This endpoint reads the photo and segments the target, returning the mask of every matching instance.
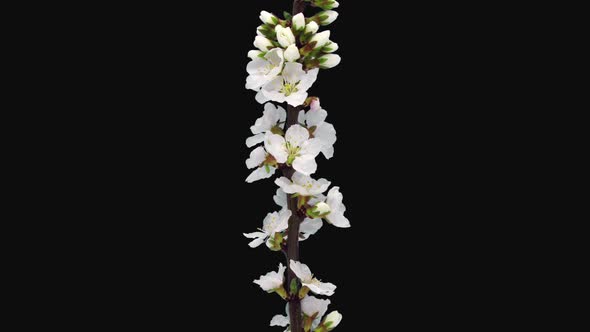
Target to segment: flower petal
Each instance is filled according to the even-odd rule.
[[[265,145],[266,151],[272,155],[279,163],[284,163],[287,161],[288,153],[285,146],[285,140],[282,136],[268,132],[267,131],[265,138]]]
[[[286,327],[290,324],[290,320],[289,317],[280,315],[275,315],[272,319],[270,323],[270,326],[277,326]]]
[[[249,157],[246,161],[246,166],[250,169],[258,167],[265,161],[266,157],[266,152],[263,147],[257,147],[256,149],[252,150]]]
[[[295,170],[305,175],[309,175],[314,173],[317,169],[317,164],[315,161],[315,156],[307,154],[308,155],[302,155],[298,157],[293,161],[293,165],[292,165]]]
[[[252,147],[260,143],[264,142],[264,138],[266,136],[263,134],[257,134],[246,139],[246,146],[248,147]]]
[[[299,147],[303,145],[309,138],[309,131],[305,128],[297,124],[292,126],[287,130],[285,137],[285,139],[289,144],[290,142],[291,147]]]
[[[322,295],[329,296],[333,295],[337,287],[337,286],[331,283],[323,283],[316,279],[315,279],[310,283],[303,283],[303,285],[308,287],[312,292],[318,295]]]
[[[290,261],[290,268],[295,274],[302,282],[303,283],[311,283],[313,276],[308,266],[304,264],[297,261],[291,260]]]
[[[251,183],[259,180],[269,178],[273,176],[277,168],[273,167],[269,167],[269,172],[266,171],[265,167],[260,167],[262,168],[258,168],[251,173],[247,178],[246,181],[247,183]]]

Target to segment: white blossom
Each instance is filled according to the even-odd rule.
[[[289,62],[293,62],[299,59],[300,58],[300,54],[299,50],[295,44],[294,44],[292,45],[291,45],[285,50],[284,55],[285,60],[286,60]]]
[[[327,203],[323,202],[319,202],[314,206],[315,208],[315,212],[320,215],[325,215],[329,213],[330,213],[331,210],[329,205]]]
[[[327,53],[332,53],[338,50],[339,49],[339,45],[337,43],[330,41],[322,48],[322,52]]]
[[[258,232],[248,233],[244,233],[244,236],[254,240],[249,243],[250,247],[254,248],[259,246],[267,240],[267,246],[271,248],[270,239],[274,238],[275,234],[276,233],[284,231],[288,228],[288,221],[291,215],[291,211],[287,209],[284,209],[278,212],[269,213],[265,218],[263,222],[263,228]]]
[[[250,59],[255,60],[259,58],[261,54],[265,54],[265,53],[259,50],[252,50],[248,52],[248,55],[247,55]]]
[[[284,274],[286,267],[280,262],[278,272],[273,272],[275,271],[270,272],[265,275],[261,276],[259,280],[254,280],[254,283],[258,284],[264,291],[271,292],[282,287],[284,282]]]
[[[333,54],[327,54],[317,58],[320,62],[320,68],[324,69],[328,69],[332,68],[336,66],[341,62],[341,58],[339,55]]]
[[[302,285],[307,287],[314,293],[318,295],[324,295],[329,296],[333,295],[336,288],[335,284],[329,283],[324,283],[314,277],[308,266],[302,263],[290,259],[290,268],[296,275],[301,281]]]
[[[279,163],[287,163],[287,165],[292,165],[293,168],[304,175],[309,175],[315,172],[317,168],[315,158],[319,153],[322,147],[321,141],[314,138],[309,139],[309,131],[300,125],[293,125],[287,131],[284,137],[273,133],[267,132],[265,138],[265,148],[275,159]]]
[[[304,241],[321,229],[323,225],[322,219],[318,218],[314,219],[306,218],[300,223],[300,232],[299,237],[300,241]],[[288,209],[287,199],[287,195],[280,186],[273,197],[274,202],[279,206],[284,209]],[[324,196],[320,194],[320,200],[325,200]],[[314,201],[312,205],[315,204],[314,198],[309,201]]]
[[[334,153],[334,145],[337,139],[336,135],[336,131],[333,125],[325,121],[327,115],[327,111],[321,108],[319,99],[314,99],[310,105],[310,110],[307,112],[301,111],[299,114],[298,121],[304,124],[313,131],[313,137],[321,141],[322,145],[321,151],[324,156],[328,159],[332,158]]]
[[[262,58],[258,57],[249,62],[247,66],[247,71],[249,75],[246,80],[246,89],[253,89],[251,90],[259,91],[261,87],[277,77],[281,72],[284,62],[284,51],[280,48],[275,48],[270,51]]]
[[[305,20],[303,13],[300,13],[292,17],[292,25],[294,30],[296,31],[300,31],[304,29],[306,25]]]
[[[314,34],[319,30],[319,26],[315,21],[311,21],[313,22],[310,22],[306,25],[304,33],[307,34]]]
[[[270,326],[276,326],[287,327],[290,323],[290,318],[287,316],[279,315],[275,315],[272,319],[270,323]]]
[[[324,314],[327,312],[328,306],[331,302],[330,300],[322,300],[317,298],[313,296],[307,296],[301,300],[301,307],[303,312],[306,316],[311,317],[315,314],[318,314],[316,318],[312,324],[312,330],[316,328],[319,325]]]
[[[316,42],[316,44],[313,49],[318,49],[323,47],[329,42],[330,32],[329,30],[316,34],[311,38],[310,43],[315,42]]]
[[[300,232],[299,239],[300,237],[300,242],[305,240],[309,238],[310,236],[315,234],[323,225],[323,223],[321,219],[317,218],[315,219],[305,218],[303,222],[301,222],[300,227]]]
[[[328,193],[326,201],[330,208],[330,212],[325,218],[327,221],[337,227],[343,228],[347,228],[351,226],[349,220],[343,215],[346,209],[343,203],[343,195],[339,191],[339,187],[333,187]]]
[[[260,15],[260,19],[263,23],[273,25],[278,23],[278,18],[273,14],[266,11],[261,11]]]
[[[276,77],[262,88],[261,92],[264,98],[257,101],[270,100],[281,103],[286,102],[293,106],[298,106],[303,104],[308,95],[307,91],[313,84],[316,81],[319,69],[317,68],[304,72],[302,63],[290,62],[285,64],[282,75]]]
[[[287,208],[288,208],[287,198],[287,194],[279,187],[273,197],[274,202],[279,206],[286,209]]]
[[[285,109],[280,106],[276,106],[272,103],[268,103],[264,105],[264,109],[263,116],[257,119],[254,125],[250,127],[251,132],[255,135],[246,139],[246,146],[251,147],[264,141],[265,133],[271,131],[273,127],[277,126],[282,129],[286,120],[286,113]]]
[[[282,177],[275,180],[275,182],[278,186],[282,188],[285,193],[292,194],[297,193],[303,196],[311,196],[319,194],[325,192],[330,186],[331,182],[323,178],[318,180],[313,179],[309,176],[302,174],[298,172],[295,172],[290,180],[286,177]]]
[[[328,331],[332,330],[338,326],[342,320],[343,316],[337,311],[334,311],[329,314],[326,317],[323,323],[322,324],[327,327]]]
[[[276,36],[277,34],[277,39],[280,45],[285,48],[293,44],[295,44],[296,40],[291,28],[287,27],[282,27],[281,25],[277,25],[275,28]]]
[[[250,157],[246,161],[246,166],[250,169],[257,168],[247,177],[246,182],[251,183],[258,180],[263,179],[269,178],[275,174],[276,167],[264,164],[268,156],[268,154],[263,147],[259,147],[250,152]]]
[[[274,47],[271,41],[267,38],[259,35],[255,37],[254,46],[260,50],[264,52],[265,52],[273,48]]]
[[[339,15],[338,12],[331,10],[326,10],[317,14],[320,20],[320,24],[323,26],[328,25],[332,23],[336,20]]]

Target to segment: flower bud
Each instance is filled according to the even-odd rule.
[[[248,52],[248,57],[252,59],[253,60],[263,57],[263,56],[265,53],[261,51],[257,50],[252,50]]]
[[[314,34],[318,31],[319,27],[318,23],[314,22],[316,21],[312,21],[306,25],[304,34]]]
[[[273,45],[271,41],[265,37],[261,36],[257,36],[255,39],[254,44],[255,47],[264,52],[265,52],[273,48]]]
[[[313,219],[318,218],[322,218],[328,215],[331,211],[330,206],[324,202],[320,202],[318,203],[312,207],[307,209],[306,212],[307,216]]]
[[[337,311],[332,311],[329,315],[328,314],[321,325],[327,329],[327,331],[331,331],[332,330],[338,326],[342,320],[343,316]]]
[[[330,35],[330,31],[328,30],[314,35],[311,39],[309,43],[316,42],[316,44],[313,49],[317,49],[321,48],[326,45],[326,44],[329,40]]]
[[[339,14],[336,12],[331,10],[327,10],[319,13],[315,16],[319,19],[319,24],[323,26],[325,26],[330,24],[334,22],[337,18]]]
[[[333,0],[312,0],[312,5],[316,7],[319,7],[325,10],[337,8],[339,7],[339,3],[337,1]]]
[[[339,49],[339,45],[337,43],[329,41],[322,49],[322,52],[327,53],[332,53]]]
[[[277,35],[277,39],[280,45],[285,48],[293,44],[295,44],[295,37],[291,29],[287,27],[288,28],[285,28],[279,25],[277,25],[275,29]]]
[[[293,62],[299,59],[300,57],[300,55],[299,50],[295,44],[292,44],[285,50],[284,55],[285,60],[286,60],[289,62]]]
[[[317,59],[320,61],[320,68],[325,69],[327,69],[332,68],[336,66],[341,62],[341,58],[339,55],[333,54],[326,54]]]
[[[261,11],[260,16],[261,17],[259,17],[262,22],[266,24],[275,25],[279,22],[278,18],[274,15],[266,11]]]
[[[266,24],[262,24],[264,25],[260,25],[257,29],[257,35],[266,37],[272,40],[276,36],[274,27],[271,26]]]
[[[302,12],[292,17],[292,26],[295,31],[301,31],[306,27],[305,18]]]

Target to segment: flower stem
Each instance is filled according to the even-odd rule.
[[[297,278],[293,271],[290,268],[290,260],[299,261],[299,236],[300,224],[302,220],[298,213],[297,198],[292,195],[288,195],[288,207],[292,214],[289,220],[286,258],[287,258],[288,273],[287,282],[287,288],[291,285],[292,280]],[[303,332],[303,326],[300,299],[298,298],[298,290],[289,300],[289,312],[291,328],[291,332]],[[287,121],[285,131],[292,125],[297,123],[298,115],[300,108],[288,105]],[[294,173],[293,167],[283,168],[283,175],[290,179]]]
[[[303,218],[298,215],[297,198],[292,195],[288,195],[288,207],[292,214],[288,223],[287,258],[288,275],[287,282],[288,290],[292,281],[297,278],[293,271],[290,268],[290,260],[299,261],[299,236],[300,224]],[[301,303],[298,295],[299,289],[289,298],[289,311],[291,332],[304,332],[301,307]],[[288,105],[287,110],[287,117],[284,132],[291,126],[298,123],[298,115],[303,106],[295,107]],[[305,0],[294,0],[292,14],[295,15],[304,11],[306,6]],[[282,170],[284,176],[290,179],[295,172],[292,167],[287,167]]]

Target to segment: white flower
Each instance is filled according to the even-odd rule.
[[[263,54],[265,53],[259,50],[252,50],[250,51],[249,51],[247,56],[251,59],[254,60],[259,59],[261,54]]]
[[[283,188],[277,188],[276,194],[273,197],[274,202],[279,206],[286,209],[287,208],[288,208],[287,198],[287,194],[281,189]]]
[[[321,151],[327,159],[332,158],[334,153],[334,145],[337,139],[336,135],[336,131],[333,125],[325,121],[328,112],[321,108],[319,99],[314,99],[311,103],[309,112],[300,111],[298,121],[305,124],[312,132],[313,137],[316,138],[322,142],[322,146]]]
[[[300,13],[292,17],[292,25],[294,30],[296,31],[300,31],[304,29],[306,25],[305,20],[303,13]]]
[[[275,184],[282,188],[285,193],[292,194],[297,193],[303,196],[313,196],[324,192],[330,187],[331,182],[325,179],[315,180],[309,176],[307,176],[298,172],[295,172],[290,180],[286,177],[282,177],[275,180]]]
[[[278,19],[275,15],[266,11],[261,11],[260,15],[260,19],[263,23],[272,25],[277,24],[279,20]]]
[[[327,203],[323,202],[319,202],[313,207],[315,208],[314,211],[319,215],[325,215],[331,212],[330,206]]]
[[[284,273],[287,268],[280,263],[278,272],[273,272],[275,271],[270,272],[265,275],[261,276],[260,279],[254,281],[254,283],[258,284],[264,291],[271,292],[282,287],[284,282]]]
[[[287,327],[290,323],[290,318],[287,316],[279,315],[275,315],[272,319],[270,323],[270,326],[276,326]]]
[[[339,45],[337,43],[330,41],[323,47],[322,52],[327,53],[332,53],[338,50],[339,49]]]
[[[314,278],[308,266],[299,262],[290,259],[290,268],[302,282],[302,285],[307,287],[314,293],[318,295],[324,295],[329,296],[333,295],[336,288],[335,284],[327,283],[323,283],[316,278]]]
[[[316,34],[319,29],[319,25],[314,21],[310,21],[306,26],[304,32],[305,35]]]
[[[268,154],[263,147],[259,147],[251,151],[249,158],[246,160],[246,164],[249,169],[256,168],[247,178],[245,182],[250,183],[263,179],[269,178],[275,174],[276,167],[264,164],[268,156]]]
[[[270,51],[263,58],[257,57],[247,64],[247,71],[249,75],[246,80],[246,89],[251,89],[257,91],[265,84],[276,78],[280,74],[283,67],[284,59],[284,51],[280,48],[275,48]]]
[[[314,35],[311,39],[309,43],[316,42],[314,49],[319,49],[323,47],[329,42],[330,32],[329,30],[319,33]]]
[[[307,34],[315,34],[319,29],[319,25],[314,21],[311,22],[306,25],[306,27],[304,33]]]
[[[317,298],[313,296],[307,296],[301,300],[301,307],[303,312],[306,316],[310,317],[317,313],[318,314],[316,318],[312,324],[312,330],[316,328],[319,324],[323,315],[327,312],[328,306],[331,302],[330,300],[322,300]]]
[[[341,62],[341,58],[339,55],[333,54],[327,54],[317,58],[320,62],[320,68],[324,69],[328,69],[332,68],[336,66]]]
[[[317,232],[323,225],[323,223],[321,219],[317,218],[315,219],[305,218],[303,222],[301,222],[300,227],[300,234],[299,236],[300,242],[305,240],[309,238],[309,237]]]
[[[289,305],[287,302],[285,310],[286,314],[285,316],[281,315],[275,315],[272,319],[270,325],[271,326],[277,326],[286,327],[291,324],[290,323],[289,306]],[[286,331],[285,332],[289,331],[289,327]]]
[[[339,187],[333,187],[328,193],[326,202],[330,208],[330,212],[325,218],[327,221],[337,227],[343,228],[347,228],[351,226],[349,220],[343,215],[346,209],[343,203],[343,195],[339,191]]]
[[[304,241],[314,234],[322,228],[323,224],[322,220],[319,218],[314,219],[306,218],[300,223],[300,232],[299,237],[300,241]],[[273,197],[273,199],[276,204],[284,209],[288,208],[287,198],[287,194],[281,188],[277,188],[276,194]],[[320,200],[325,200],[325,196],[319,194]],[[309,202],[316,200],[316,198],[312,198]],[[316,203],[314,202],[312,205]]]
[[[294,44],[292,45],[291,45],[285,50],[284,55],[285,60],[286,60],[289,62],[293,62],[299,59],[300,58],[300,54],[299,50],[295,44]]]
[[[271,247],[270,240],[275,237],[275,233],[282,232],[288,228],[288,221],[291,215],[291,210],[284,209],[278,212],[269,213],[266,217],[263,222],[263,227],[260,232],[246,233],[243,235],[246,237],[254,240],[249,243],[250,247],[254,248],[259,246],[268,239],[267,244],[268,247]]]
[[[280,45],[285,48],[293,44],[295,44],[296,40],[291,28],[287,27],[283,27],[280,25],[275,26],[275,31],[277,35],[277,39]]]
[[[279,103],[286,102],[293,106],[298,106],[303,104],[308,95],[307,91],[313,84],[316,81],[319,69],[317,68],[311,70],[306,73],[303,69],[303,65],[300,63],[288,62],[283,69],[282,75],[275,78],[267,84],[263,86],[261,92],[266,100],[271,100]]]
[[[343,317],[338,311],[334,311],[329,314],[326,317],[323,323],[322,324],[330,331],[337,327],[340,323]]]
[[[337,18],[339,14],[335,11],[331,10],[327,10],[321,12],[317,14],[320,20],[320,24],[323,26],[328,25],[334,22]]]
[[[271,41],[265,37],[259,35],[255,37],[254,46],[258,48],[260,50],[264,52],[265,52],[273,48],[274,47]]]
[[[246,139],[246,144],[249,148],[264,141],[265,133],[272,130],[275,126],[284,127],[284,123],[280,124],[286,120],[286,113],[285,109],[280,106],[276,106],[271,103],[266,103],[264,109],[263,116],[257,119],[254,125],[250,127],[251,131],[254,135]]]
[[[279,163],[287,163],[287,165],[292,165],[295,170],[305,175],[309,175],[315,172],[317,168],[315,158],[321,150],[322,144],[319,140],[314,138],[309,139],[309,131],[300,125],[293,125],[286,132],[285,137],[267,132],[265,139],[265,148],[275,159]]]

